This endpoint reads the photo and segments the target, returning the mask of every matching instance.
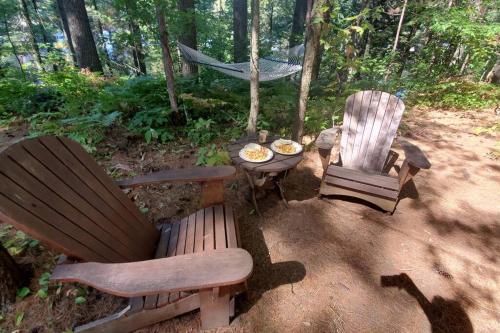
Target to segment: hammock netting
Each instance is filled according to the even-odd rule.
[[[302,69],[302,59],[304,52],[304,45],[298,45],[286,51],[275,51],[271,56],[265,57],[259,59],[259,81],[269,81],[285,77],[294,74]],[[194,64],[203,65],[228,75],[241,79],[250,80],[250,62],[236,63],[224,63],[180,43],[178,43],[179,48],[185,60],[189,63]]]

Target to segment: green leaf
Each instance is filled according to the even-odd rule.
[[[43,289],[39,289],[36,295],[36,296],[40,298],[45,299],[48,295],[48,294],[47,290]]]
[[[31,291],[30,290],[28,287],[23,287],[17,292],[17,296],[21,298],[25,298],[28,294],[29,295]]]
[[[19,312],[21,313],[16,314],[15,321],[15,325],[16,327],[20,325],[24,317],[24,312]]]
[[[82,304],[86,302],[86,298],[82,296],[78,296],[80,297],[76,297],[75,300],[75,304]]]

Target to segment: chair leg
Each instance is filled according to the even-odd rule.
[[[230,287],[219,287],[217,288],[201,290],[199,291],[200,298],[200,305],[202,329],[206,330],[229,325],[230,313],[231,313],[230,298]]]

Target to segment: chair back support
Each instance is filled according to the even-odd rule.
[[[388,93],[379,91],[360,91],[348,97],[345,108],[342,129],[340,151],[342,166],[352,169],[365,171],[373,173],[381,173],[386,159],[388,155],[405,107],[403,101],[399,98]]]
[[[47,136],[20,141],[0,153],[0,221],[11,224],[54,249],[74,258],[86,261],[109,262],[126,262],[152,259],[159,237],[159,233],[154,226],[146,221],[141,213],[129,198],[117,187],[106,173],[79,144],[67,138]]]

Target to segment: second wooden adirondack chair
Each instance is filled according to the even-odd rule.
[[[318,137],[315,144],[318,149],[324,170],[320,190],[320,195],[337,195],[355,197],[365,200],[374,204],[389,212],[393,212],[398,201],[402,187],[421,169],[429,169],[431,165],[421,150],[413,144],[400,139],[395,140],[402,148],[405,154],[405,159],[401,167],[397,178],[388,175],[389,170],[398,157],[396,153],[390,150],[405,108],[403,101],[399,98],[388,93],[379,91],[360,91],[347,98],[344,114],[343,125],[322,131]],[[330,164],[330,156],[336,137],[341,131],[340,150],[338,161],[334,164]]]
[[[200,168],[162,171],[122,181],[114,182],[81,146],[70,139],[47,136],[18,142],[0,153],[0,221],[11,224],[57,251],[66,254],[70,261],[80,261],[84,263],[64,263],[56,266],[51,280],[80,282],[114,295],[130,298],[129,305],[119,313],[76,328],[74,332],[129,332],[197,309],[201,309],[201,322],[204,329],[228,325],[230,316],[234,314],[234,296],[245,289],[245,283],[253,268],[252,257],[240,247],[237,225],[231,207],[223,204],[223,180],[232,177],[236,170],[232,167]],[[155,227],[147,221],[135,205],[119,188],[162,183],[167,182],[198,182],[202,184],[201,204],[204,208],[183,219]]]

